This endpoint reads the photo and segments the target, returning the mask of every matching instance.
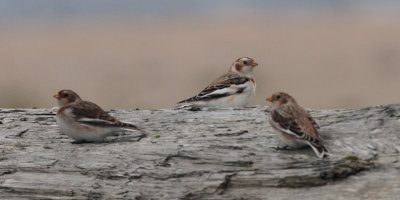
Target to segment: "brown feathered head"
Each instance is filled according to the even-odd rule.
[[[81,99],[78,94],[71,90],[65,89],[60,91],[56,94],[53,97],[57,99],[58,106],[60,107],[65,106],[69,104],[73,103],[77,101],[80,101]]]
[[[291,96],[288,94],[284,92],[276,92],[270,97],[266,99],[268,101],[274,104],[275,105],[279,105],[286,104],[290,102],[296,103],[295,99]]]

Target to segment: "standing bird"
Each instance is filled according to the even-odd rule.
[[[308,145],[313,149],[315,153],[319,158],[323,158],[328,151],[324,146],[322,141],[319,137],[318,131],[319,127],[317,124],[308,112],[298,104],[294,98],[288,94],[283,92],[277,92],[266,100],[272,102],[272,108],[269,115],[269,121],[274,130],[280,135],[283,141],[287,145],[284,147],[288,147],[299,148]]]
[[[53,96],[57,99],[59,108],[56,115],[56,120],[61,131],[63,133],[74,139],[76,143],[85,142],[102,142],[107,137],[117,131],[126,130],[133,131],[133,130],[142,132],[144,137],[145,132],[139,129],[134,125],[121,122],[107,113],[99,106],[91,102],[82,100],[77,93],[71,90],[62,90]]]
[[[178,103],[185,107],[185,106],[196,107],[241,107],[246,106],[255,94],[256,84],[253,75],[253,70],[258,64],[252,59],[247,57],[243,57],[236,60],[231,66],[229,71],[214,81],[197,95],[195,96],[179,102]]]

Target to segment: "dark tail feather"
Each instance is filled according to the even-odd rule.
[[[190,108],[194,105],[188,104],[186,105],[180,105],[173,108],[173,110],[178,110],[188,108]]]
[[[146,134],[146,132],[140,129],[136,126],[132,124],[122,122],[118,121],[119,122],[115,123],[115,126],[117,126],[124,129],[139,131],[145,134]]]
[[[177,104],[188,103],[195,101],[197,96],[194,96],[189,98],[178,102]]]
[[[183,100],[178,102],[176,103],[178,104],[184,103],[188,100]]]
[[[323,145],[317,146],[311,143],[309,143],[309,145],[313,150],[315,153],[319,158],[323,158],[327,156],[328,151]]]

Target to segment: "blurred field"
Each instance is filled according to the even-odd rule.
[[[57,104],[52,97],[58,90],[66,88],[73,89],[85,99],[94,101],[106,109],[117,108],[141,108],[152,109],[173,107],[177,101],[193,96],[221,74],[226,72],[233,61],[240,56],[252,57],[260,64],[255,73],[257,84],[257,94],[251,104],[266,104],[265,98],[276,91],[285,91],[297,98],[299,103],[307,107],[317,109],[340,108],[357,108],[367,106],[400,102],[400,22],[399,18],[366,18],[353,15],[339,17],[291,18],[281,19],[261,17],[257,20],[246,18],[194,18],[166,20],[127,20],[123,21],[101,20],[94,21],[66,20],[53,23],[18,24],[0,29],[0,107],[53,107]]]

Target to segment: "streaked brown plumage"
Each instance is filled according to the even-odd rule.
[[[99,106],[91,102],[82,100],[77,93],[71,90],[61,90],[53,97],[57,99],[59,107],[56,116],[57,122],[62,132],[79,142],[98,142],[103,141],[106,137],[111,135],[114,132],[122,129],[129,130],[134,130],[144,132],[136,127],[137,126],[127,123],[121,122],[107,113]]]
[[[269,115],[269,122],[276,132],[280,134],[285,144],[291,147],[298,148],[305,145],[309,145],[314,151],[318,157],[323,158],[326,154],[328,152],[319,136],[317,129],[319,129],[318,125],[308,112],[303,108],[297,104],[296,100],[288,94],[283,92],[277,92],[267,99],[269,101],[273,103],[272,108]]]

